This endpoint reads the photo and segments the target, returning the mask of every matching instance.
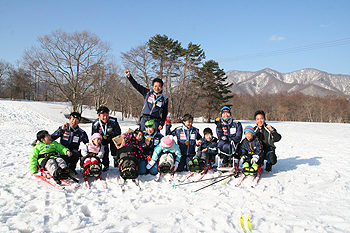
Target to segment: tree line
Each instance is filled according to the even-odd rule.
[[[109,43],[104,42],[96,35],[87,31],[68,33],[61,30],[57,30],[48,35],[38,38],[38,44],[24,51],[23,57],[15,66],[5,61],[0,61],[0,98],[22,99],[46,101],[65,101],[71,103],[72,111],[83,112],[84,107],[97,108],[101,105],[106,105],[113,111],[122,112],[123,117],[140,117],[143,101],[142,96],[133,88],[123,74],[124,69],[129,69],[138,82],[151,89],[151,81],[157,77],[164,81],[163,94],[169,98],[169,117],[174,120],[180,119],[186,112],[198,117],[202,117],[208,122],[217,116],[221,107],[225,105],[232,106],[234,119],[251,119],[256,109],[264,109],[269,120],[313,121],[336,122],[348,122],[348,99],[334,96],[325,98],[308,96],[297,93],[286,93],[274,95],[233,95],[230,90],[231,84],[227,83],[225,72],[215,60],[205,60],[205,53],[199,44],[190,43],[184,46],[180,42],[165,35],[155,35],[147,41],[120,54],[121,64],[117,64],[111,53],[111,47]]]

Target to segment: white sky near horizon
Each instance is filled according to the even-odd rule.
[[[286,1],[240,1],[236,0],[228,1],[196,1],[181,0],[173,1],[138,1],[134,0],[126,1],[101,1],[81,0],[69,1],[65,0],[59,1],[35,0],[31,1],[11,0],[0,0],[0,60],[6,61],[15,65],[21,58],[25,49],[38,45],[37,38],[47,35],[58,29],[68,32],[87,30],[95,34],[103,41],[109,42],[113,49],[112,54],[120,64],[120,52],[126,52],[146,41],[156,34],[166,35],[170,38],[177,40],[186,48],[188,43],[200,44],[206,55],[206,60],[212,59],[218,62],[220,67],[226,72],[230,70],[253,71],[270,68],[283,73],[287,73],[306,68],[313,68],[333,74],[345,74],[350,75],[350,13],[350,1],[345,0],[325,1],[308,0]]]

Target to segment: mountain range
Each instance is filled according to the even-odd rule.
[[[250,94],[250,95],[267,93],[272,94],[283,92],[300,92],[307,95],[316,95],[320,96],[333,95],[343,95],[350,96],[350,75],[330,74],[316,69],[308,68],[288,73],[283,73],[267,68],[254,72],[233,70],[226,72],[228,78],[227,81],[234,84],[231,88],[231,92],[238,94]]]

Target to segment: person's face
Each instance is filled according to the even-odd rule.
[[[250,141],[253,139],[254,134],[252,132],[248,131],[246,131],[245,134],[245,138],[249,139],[247,140]]]
[[[78,124],[80,123],[79,119],[74,117],[70,117],[69,120],[70,124],[73,128],[77,128]]]
[[[107,123],[107,122],[109,118],[109,113],[100,113],[98,116],[101,120],[103,123]]]
[[[101,138],[96,138],[92,141],[95,146],[97,146],[101,144],[102,140]]]
[[[229,112],[223,112],[222,115],[222,117],[224,120],[232,116],[231,115]]]
[[[147,134],[152,135],[155,131],[156,130],[152,127],[146,127],[145,129],[147,133]]]
[[[255,121],[258,127],[261,128],[262,128],[265,123],[265,119],[263,115],[261,114],[257,114],[259,115],[256,115]]]
[[[135,136],[136,140],[141,141],[142,141],[143,137],[143,133],[142,132],[138,132]]]
[[[157,82],[154,82],[153,87],[152,87],[154,92],[156,93],[160,93],[162,91],[163,87],[162,87],[161,83]]]
[[[211,141],[213,137],[212,134],[208,133],[204,135],[204,136],[207,141]]]
[[[183,123],[187,128],[191,128],[193,123],[193,120],[192,119],[188,119],[190,120],[183,121]]]
[[[46,144],[48,144],[52,142],[51,135],[50,134],[46,134],[44,139],[41,139],[42,142]]]

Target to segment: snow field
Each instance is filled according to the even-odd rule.
[[[270,173],[264,172],[256,188],[251,188],[248,176],[239,188],[234,186],[238,179],[231,178],[226,185],[219,183],[195,193],[190,192],[208,184],[208,182],[172,187],[188,173],[177,173],[172,184],[163,176],[159,182],[153,182],[154,177],[150,175],[140,176],[141,191],[130,181],[125,192],[121,191],[118,177],[119,171],[113,167],[102,176],[107,180],[108,189],[103,189],[98,182],[92,182],[92,189],[86,189],[79,174],[81,184],[79,188],[68,187],[64,190],[58,190],[32,177],[29,173],[28,159],[37,131],[45,129],[51,133],[66,121],[63,113],[69,113],[69,105],[62,103],[52,103],[0,100],[0,232],[170,232],[243,232],[239,222],[240,215],[243,213],[246,229],[249,214],[254,232],[350,232],[349,154],[350,148],[349,132],[350,124],[336,124],[289,122],[270,122],[282,136],[282,140],[276,143],[278,162]],[[123,133],[129,128],[137,128],[133,120],[128,119],[124,121],[117,115]],[[215,133],[215,125],[195,122],[194,126],[200,129],[201,133],[205,127],[210,127]],[[97,118],[95,111],[87,110],[82,114],[91,119]],[[91,131],[91,123],[79,125],[90,135]],[[241,121],[243,126],[254,125],[253,121]],[[205,178],[214,177],[217,173],[209,171]]]

